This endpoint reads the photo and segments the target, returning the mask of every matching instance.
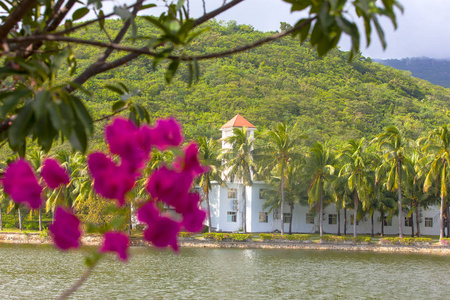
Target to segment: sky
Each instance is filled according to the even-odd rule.
[[[399,0],[404,8],[404,13],[397,11],[398,21],[397,31],[389,20],[380,20],[384,29],[388,46],[386,50],[383,50],[374,31],[372,38],[372,43],[368,49],[363,38],[360,49],[364,56],[381,59],[415,57],[450,58],[450,0]],[[279,30],[281,21],[293,24],[307,14],[298,13],[294,14],[290,13],[290,5],[280,0],[245,0],[228,11],[218,16],[217,19],[226,21],[236,20],[238,24],[248,24],[261,31],[274,31]],[[192,17],[197,17],[203,14],[203,0],[190,0],[190,12]],[[209,12],[222,4],[224,0],[205,0],[206,11]],[[339,45],[341,49],[346,51],[350,48],[349,38],[343,38]]]

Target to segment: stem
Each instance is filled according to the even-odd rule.
[[[86,280],[88,278],[96,264],[95,262],[94,264],[87,268],[79,279],[74,283],[72,287],[71,287],[58,297],[57,300],[61,300],[65,299],[75,292]]]

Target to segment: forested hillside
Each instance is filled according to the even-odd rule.
[[[449,88],[450,88],[450,60],[436,59],[425,57],[418,57],[414,58],[395,59],[379,60],[373,60],[385,65],[393,67],[397,69],[410,71],[413,76],[427,80],[434,84]]]
[[[114,84],[121,82],[141,92],[134,98],[149,109],[152,118],[170,115],[177,117],[183,124],[188,139],[202,135],[220,137],[219,127],[239,112],[259,128],[267,127],[281,121],[292,123],[298,122],[298,128],[308,135],[311,142],[329,140],[333,143],[341,143],[350,138],[366,137],[370,138],[380,133],[385,126],[392,124],[402,129],[407,137],[415,138],[438,125],[449,122],[448,107],[450,100],[450,90],[429,83],[411,76],[409,72],[395,70],[357,55],[350,64],[347,53],[335,50],[320,60],[308,44],[300,45],[298,41],[288,37],[240,54],[200,62],[200,82],[188,88],[188,68],[181,63],[180,70],[170,86],[165,83],[163,68],[154,70],[148,58],[142,57],[125,66],[100,75],[86,83],[84,87],[93,92],[90,106],[96,118],[111,112],[111,104],[120,98],[118,94],[103,88],[104,84]],[[199,37],[190,48],[185,49],[186,54],[205,54],[227,50],[233,45],[242,45],[269,34],[256,31],[250,26],[230,22],[226,24],[211,21],[206,27],[211,28]],[[78,49],[79,65],[88,64],[93,54],[101,50],[93,48],[89,51]],[[107,21],[105,25],[112,37],[122,21]],[[84,38],[98,38],[98,33],[92,29],[78,33]],[[146,26],[142,20],[138,20],[139,26]]]

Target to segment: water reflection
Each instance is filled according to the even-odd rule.
[[[351,298],[356,299],[448,299],[450,288],[448,281],[450,274],[448,257],[432,256],[412,254],[393,254],[299,250],[225,249],[182,249],[180,254],[176,255],[169,251],[159,251],[143,247],[132,248],[130,261],[127,265],[117,261],[114,256],[109,256],[100,263],[86,283],[77,293],[73,299],[131,299],[154,298],[189,299],[195,298],[232,299],[250,298],[283,299],[313,298],[320,299]],[[0,245],[0,294],[2,299],[44,299],[53,298],[74,281],[83,271],[83,253],[75,252],[62,253],[47,245]],[[84,255],[91,249],[84,248]]]

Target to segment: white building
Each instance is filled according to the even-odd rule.
[[[222,231],[227,232],[242,230],[242,211],[243,207],[242,194],[243,183],[226,181],[224,186],[214,183],[210,192],[211,228],[215,231]],[[246,227],[248,232],[269,232],[280,231],[281,225],[279,210],[263,210],[263,202],[261,191],[269,187],[262,181],[254,181],[252,186],[246,187]],[[319,231],[319,214],[310,213],[309,207],[295,204],[292,219],[292,233],[313,233]],[[437,208],[426,210],[421,210],[420,229],[422,235],[439,235],[440,225],[439,212]],[[233,129],[237,127],[246,127],[250,137],[257,128],[244,118],[238,114],[220,128],[223,140],[233,134]],[[324,208],[324,224],[323,229],[326,234],[337,234],[337,213],[335,205],[330,205]],[[388,235],[398,234],[398,217],[394,216],[391,220],[385,220],[384,233]],[[371,219],[367,218],[358,221],[358,234],[371,234]],[[353,210],[349,209],[347,213],[347,234],[353,234]],[[289,207],[286,203],[284,210],[284,230],[288,233],[290,217]],[[374,217],[374,234],[381,233],[380,214],[376,213]],[[411,226],[409,226],[409,220],[405,218],[403,226],[404,236],[411,235]],[[340,216],[340,232],[344,233],[344,213],[341,209]],[[223,141],[222,148],[227,149],[231,146]],[[416,222],[414,218],[414,228],[417,232]]]

